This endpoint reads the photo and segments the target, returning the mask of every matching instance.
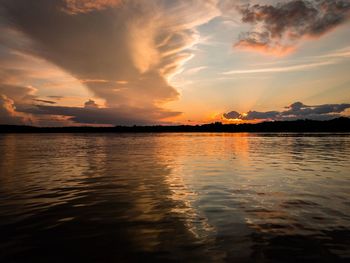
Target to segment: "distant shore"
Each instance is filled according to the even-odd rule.
[[[265,122],[254,124],[223,124],[219,122],[209,124],[197,125],[184,125],[168,126],[164,125],[148,126],[126,126],[104,127],[81,126],[77,127],[41,127],[29,126],[7,125],[0,125],[0,133],[156,133],[179,132],[262,132],[350,132],[350,118],[341,117],[334,119],[325,121],[307,120],[283,121],[277,121]]]

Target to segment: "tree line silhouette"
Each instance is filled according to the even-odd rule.
[[[82,126],[60,127],[39,127],[31,126],[9,125],[0,125],[0,133],[151,133],[174,132],[350,132],[350,118],[342,117],[324,121],[310,120],[280,121],[272,121],[253,124],[246,123],[242,124],[222,124],[221,122],[199,125],[177,125],[171,126],[165,125],[143,126],[125,126],[103,127]]]

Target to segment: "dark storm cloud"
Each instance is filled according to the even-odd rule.
[[[262,112],[254,111],[249,111],[246,116],[241,116],[241,119],[247,120],[251,120],[268,119],[273,119],[277,118],[280,114],[279,112],[275,111]]]
[[[39,99],[33,99],[34,101],[41,102],[47,104],[56,104],[56,102],[54,101]]]
[[[236,119],[240,117],[240,113],[239,113],[235,111],[230,111],[232,112],[224,113],[223,116],[227,119]]]
[[[292,104],[288,107],[286,111],[281,112],[281,116],[283,117],[287,117],[308,118],[311,116],[315,118],[315,117],[319,117],[321,119],[325,117],[326,119],[329,115],[334,116],[341,116],[338,114],[349,108],[350,108],[350,104],[327,104],[315,106],[307,106],[300,102],[297,102]]]
[[[15,32],[16,38],[4,41],[9,49],[13,49],[27,55],[44,59],[70,75],[87,87],[96,98],[104,99],[106,106],[114,110],[128,111],[131,120],[140,118],[138,108],[142,108],[145,113],[155,110],[154,114],[149,114],[145,120],[149,120],[148,116],[158,116],[160,104],[177,99],[179,95],[177,91],[169,82],[170,77],[178,71],[184,61],[191,57],[191,51],[187,50],[189,46],[194,45],[198,40],[196,27],[207,22],[219,13],[216,7],[216,0],[184,0],[170,1],[166,0],[150,1],[130,0],[126,1],[110,0],[0,0],[0,35],[2,31],[1,22],[8,31]],[[25,43],[20,35],[24,35],[29,40]],[[168,111],[168,115],[177,115],[177,112]],[[115,112],[117,118],[121,114]],[[155,122],[161,121],[155,118]]]
[[[283,111],[269,111],[265,112],[251,111],[245,114],[239,114],[239,116],[235,115],[234,118],[227,118],[230,116],[224,113],[223,116],[226,119],[231,119],[254,120],[289,120],[304,119],[325,120],[340,117],[345,110],[350,108],[350,104],[327,104],[312,106],[305,105],[300,102],[295,102],[289,106]]]
[[[160,3],[149,1],[128,1],[119,8],[112,3],[120,1],[89,1],[38,0],[34,1],[20,0],[2,0],[2,5],[12,26],[28,35],[37,45],[29,51],[36,55],[44,58],[59,66],[81,80],[87,79],[102,80],[107,81],[98,83],[89,82],[85,83],[97,96],[106,99],[108,105],[113,106],[122,104],[145,105],[176,99],[179,94],[167,81],[166,77],[175,71],[180,62],[187,58],[180,51],[194,41],[194,31],[191,27],[206,21],[213,16],[214,4],[201,6],[199,1],[178,1],[165,11]],[[71,15],[61,10],[68,5],[81,8],[95,6],[98,12],[83,12],[79,14]],[[126,81],[123,91],[115,92],[118,87],[116,81]],[[192,9],[196,9],[192,15],[187,15]],[[98,2],[105,8],[96,7]]]
[[[235,45],[236,47],[249,48],[272,53],[276,51],[282,54],[292,50],[292,46],[300,39],[304,37],[318,37],[326,33],[337,26],[343,23],[350,18],[350,1],[346,0],[296,0],[285,2],[274,5],[263,5],[259,4],[240,6],[238,9],[242,16],[242,22],[260,26],[248,32],[242,33],[239,40]]]
[[[140,108],[133,108],[130,112],[130,108],[126,108],[122,107],[118,108],[98,108],[96,103],[90,99],[83,107],[69,107],[59,106],[37,105],[20,105],[17,107],[17,111],[29,114],[68,117],[66,120],[81,124],[100,124],[123,125],[133,125],[135,124],[142,125],[155,123],[155,120],[176,116],[180,114],[179,112],[169,112],[165,111],[160,108],[154,108],[147,110]],[[93,103],[96,106],[92,106]]]
[[[90,99],[89,101],[88,99],[88,101],[84,103],[84,107],[87,108],[98,108],[98,103],[97,105],[95,101]]]
[[[53,62],[81,79],[112,79],[124,74],[130,63],[130,59],[125,51],[125,48],[121,48],[125,45],[123,30],[117,34],[117,39],[113,39],[113,31],[120,29],[118,22],[122,23],[121,19],[116,18],[117,25],[114,24],[110,15],[104,15],[100,12],[81,15],[69,15],[61,11],[64,6],[64,1],[56,0],[47,1],[45,0],[30,1],[16,0],[4,0],[3,4],[9,19],[14,27],[31,37],[37,44],[35,48],[29,51],[40,57],[43,57]],[[118,61],[122,61],[126,64],[124,68],[119,66]],[[134,67],[130,74],[138,73]],[[115,48],[118,43],[120,48]]]

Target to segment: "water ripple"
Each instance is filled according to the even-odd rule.
[[[350,203],[348,199],[350,191],[350,135],[330,134],[187,134],[176,133],[172,134],[55,134],[1,135],[0,140],[0,208],[0,262],[60,262],[70,260],[91,262],[132,261],[156,261],[299,262],[347,262],[350,258]]]

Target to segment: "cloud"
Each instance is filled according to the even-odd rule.
[[[347,0],[292,0],[294,1],[282,2],[274,5],[250,4],[236,7],[242,16],[242,22],[252,24],[254,28],[250,31],[242,33],[239,40],[233,47],[250,50],[253,50],[276,55],[286,55],[294,50],[300,39],[311,38],[317,38],[328,32],[346,21],[350,19],[350,2]]]
[[[24,86],[14,85],[10,84],[0,83],[0,94],[4,94],[8,97],[9,97],[16,102],[20,103],[29,102],[37,97],[35,94],[37,90],[34,88],[30,86]]]
[[[99,108],[95,102],[91,100],[89,100],[84,107],[70,107],[60,106],[38,105],[21,105],[16,109],[23,113],[46,116],[58,116],[63,117],[66,122],[72,122],[76,124],[99,124],[122,125],[140,125],[159,124],[166,123],[161,121],[163,119],[176,116],[182,113],[178,112],[169,112],[155,107],[150,109],[138,108],[132,108],[134,109],[120,107],[118,108]]]
[[[234,114],[228,113],[223,113],[223,118],[227,120],[235,119],[248,120],[291,120],[304,119],[325,120],[340,117],[344,111],[350,108],[350,104],[326,104],[313,106],[309,106],[304,104],[300,102],[296,102],[286,107],[286,110],[282,111],[268,111],[266,112],[252,111],[242,114],[233,111]]]
[[[350,47],[346,47],[341,49],[340,49],[321,56],[319,57],[326,58],[350,58]]]
[[[330,61],[318,62],[302,64],[290,66],[286,66],[269,68],[248,69],[246,70],[234,70],[221,73],[225,75],[242,74],[263,73],[286,72],[289,72],[306,70],[315,68],[328,65],[335,64],[336,62],[331,60]]]
[[[283,56],[288,54],[294,51],[296,47],[290,44],[283,44],[278,41],[270,41],[269,35],[265,31],[264,33],[254,32],[250,32],[246,33],[242,33],[240,36],[240,40],[233,47],[248,51],[253,51],[270,54],[277,56]]]
[[[70,14],[88,13],[89,12],[107,9],[108,8],[116,7],[122,4],[122,0],[65,0],[65,5],[63,9],[65,11]]]
[[[30,39],[30,45],[17,45],[20,41],[7,43],[11,48],[34,57],[45,59],[73,77],[92,92],[94,97],[104,99],[106,107],[115,110],[129,111],[131,116],[134,110],[140,108],[147,112],[154,110],[158,112],[159,108],[166,102],[176,100],[179,96],[179,92],[169,82],[170,78],[178,73],[183,64],[193,56],[191,48],[201,40],[196,28],[220,14],[217,8],[217,0],[186,0],[170,1],[166,0],[148,1],[128,0],[119,5],[119,1],[100,1],[36,0],[35,3],[25,0],[3,0],[0,5],[0,9],[4,10],[4,18],[13,31],[20,32]],[[139,119],[139,112],[135,110],[135,119]],[[100,80],[98,81],[79,81],[81,80]]]
[[[230,111],[232,112],[224,113],[223,116],[225,119],[236,119],[240,118],[241,114],[235,111]]]
[[[279,73],[290,72],[303,71],[315,69],[322,67],[336,64],[344,61],[350,58],[350,50],[349,46],[344,48],[330,51],[324,54],[313,56],[309,56],[286,61],[287,60],[280,60],[272,62],[256,64],[255,63],[254,68],[241,69],[235,70],[230,70],[220,74],[227,75],[243,75],[265,73]],[[270,66],[275,65],[275,68]]]
[[[0,94],[0,124],[7,124],[18,125],[31,123],[30,119],[24,114],[17,112],[14,103],[14,101],[9,98],[5,95]]]
[[[56,104],[56,102],[54,101],[49,100],[37,99],[33,99],[34,101],[41,102],[47,104]]]
[[[90,99],[90,101],[89,99],[86,103],[85,101],[84,107],[87,108],[97,108],[99,107],[98,104],[97,105],[95,101]]]
[[[53,99],[60,100],[64,98],[65,97],[61,96],[51,95],[52,96],[48,96],[48,97]]]
[[[0,20],[0,94],[4,94],[13,101],[15,105],[24,104],[34,104],[36,99],[50,98],[50,95],[58,95],[63,94],[67,97],[73,97],[82,96],[82,100],[94,96],[79,81],[63,70],[44,59],[27,52],[35,46],[33,41],[29,40],[24,34],[4,23]],[[62,99],[63,103],[67,103],[66,99]],[[0,5],[0,13],[1,11],[1,3]],[[5,14],[2,18],[6,17]]]
[[[264,119],[273,120],[279,118],[280,115],[279,112],[275,111],[262,112],[254,111],[249,111],[249,112],[243,115],[241,115],[240,119],[245,120],[266,120]]]
[[[331,117],[340,116],[339,113],[343,113],[346,109],[350,108],[350,104],[328,104],[313,106],[307,106],[300,102],[296,102],[287,107],[287,110],[282,112],[282,116],[288,118],[308,118],[310,117],[322,119],[324,118]]]
[[[200,67],[196,67],[188,69],[185,73],[185,74],[190,75],[194,75],[203,70],[207,69],[209,67],[205,66],[198,66]]]

